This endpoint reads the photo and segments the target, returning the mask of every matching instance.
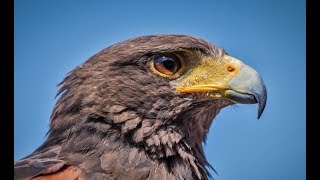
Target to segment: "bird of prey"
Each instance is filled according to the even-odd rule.
[[[210,165],[206,159],[203,148],[209,128],[215,117],[223,107],[237,103],[246,104],[258,104],[258,119],[262,113],[266,104],[267,94],[265,85],[262,79],[256,71],[241,61],[228,55],[226,51],[202,39],[186,35],[170,35],[151,35],[134,38],[109,46],[96,54],[67,74],[63,81],[59,84],[60,88],[58,92],[59,98],[53,110],[50,120],[50,127],[45,142],[30,155],[14,163],[14,179],[31,179],[35,180],[50,179],[138,179],[165,179],[169,180],[178,179],[208,179],[212,177],[209,172]]]

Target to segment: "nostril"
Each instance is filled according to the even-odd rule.
[[[232,66],[228,66],[227,69],[230,73],[231,72],[235,71],[235,68]]]

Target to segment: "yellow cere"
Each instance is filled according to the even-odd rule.
[[[241,69],[243,63],[239,60],[227,55],[224,55],[220,58],[214,59],[210,57],[203,57],[198,64],[194,64],[194,68],[190,68],[190,71],[174,82],[176,86],[176,91],[186,93],[203,92],[208,92],[227,89],[228,87],[228,83],[238,74]]]

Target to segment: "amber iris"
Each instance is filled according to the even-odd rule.
[[[181,63],[179,59],[177,57],[173,56],[168,56],[162,55],[164,56],[160,56],[154,59],[154,68],[161,73],[165,74],[166,75],[172,75],[179,71],[179,70],[181,67]]]

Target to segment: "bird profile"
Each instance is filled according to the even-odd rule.
[[[210,165],[205,156],[203,146],[209,129],[215,117],[222,108],[234,104],[258,104],[258,119],[263,112],[267,98],[266,88],[262,79],[256,71],[241,61],[228,55],[223,49],[202,39],[186,35],[148,35],[127,40],[105,48],[68,73],[64,80],[59,84],[60,88],[58,92],[59,97],[50,117],[50,127],[45,142],[31,154],[14,162],[14,179],[25,179],[43,180],[52,179],[131,179],[135,180],[144,179],[209,179],[211,176],[209,172]]]

